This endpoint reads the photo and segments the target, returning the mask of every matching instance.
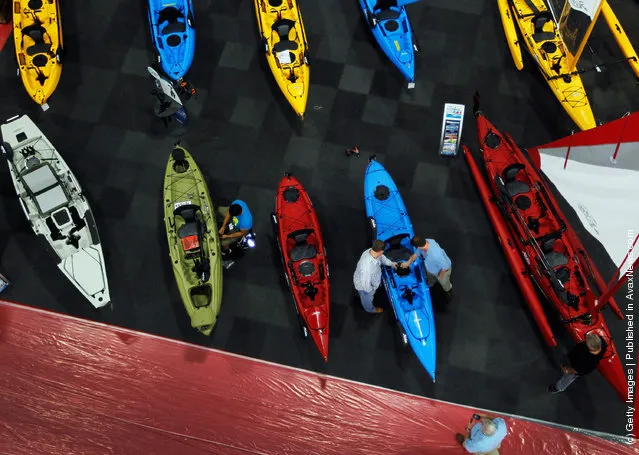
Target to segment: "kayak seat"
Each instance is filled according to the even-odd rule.
[[[312,259],[316,257],[317,253],[316,247],[314,245],[314,232],[310,229],[302,229],[294,232],[288,235],[287,242],[291,242],[293,244],[289,255],[291,261],[296,262],[308,259]]]
[[[402,245],[403,240],[410,236],[407,234],[398,234],[388,239],[386,243],[388,246],[385,251],[384,254],[388,259],[394,262],[403,261],[407,261],[412,255],[412,253],[409,249]]]
[[[186,30],[186,26],[184,22],[173,22],[175,23],[170,23],[165,27],[162,30],[162,35],[167,35],[181,33],[185,31]]]
[[[298,49],[298,44],[288,38],[291,31],[295,25],[295,21],[287,19],[280,19],[273,24],[272,29],[274,31],[278,34],[280,41],[273,46],[273,51],[277,53],[284,51],[293,51]]]
[[[378,21],[381,21],[389,19],[397,19],[401,16],[397,4],[397,0],[378,0],[373,10],[375,12],[375,16]]]
[[[506,191],[510,197],[513,197],[530,191],[530,187],[525,183],[515,179],[518,173],[526,167],[520,163],[514,163],[509,166],[504,170],[502,174],[504,178]]]
[[[163,24],[161,23],[167,22],[170,24],[177,23],[178,19],[182,18],[182,13],[176,8],[171,6],[163,9],[159,11],[158,18],[158,25]]]
[[[548,32],[544,31],[544,26],[549,22],[553,21],[552,15],[549,11],[545,11],[540,13],[533,17],[532,22],[534,26],[534,31],[533,38],[537,43],[554,39],[555,37],[555,32]]]
[[[51,43],[46,43],[44,40],[44,36],[47,32],[41,25],[36,23],[28,26],[22,29],[22,37],[27,36],[33,40],[34,44],[26,49],[27,55],[32,56],[39,54],[45,53],[49,53],[51,48]]]
[[[283,1],[284,0],[268,0],[270,6],[274,7],[278,7],[282,5]]]
[[[554,268],[559,266],[563,266],[567,264],[568,263],[568,259],[565,255],[552,251],[554,252],[547,253],[546,252],[545,257],[550,266]]]
[[[558,251],[556,247],[561,247],[562,243],[556,238],[551,238],[543,242],[542,247],[543,252],[546,259],[549,264],[553,268],[566,265],[568,263],[568,259],[565,255]]]
[[[198,236],[198,228],[196,216],[196,210],[195,206],[191,205],[185,205],[187,206],[182,206],[177,209],[174,214],[182,217],[185,222],[178,230],[178,238],[185,238],[191,236]]]
[[[383,10],[378,13],[375,14],[375,18],[379,21],[390,20],[394,20],[399,19],[400,15],[399,11],[392,10],[388,9],[390,10]]]

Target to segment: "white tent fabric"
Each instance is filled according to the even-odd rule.
[[[536,148],[541,158],[541,168],[576,212],[584,226],[592,235],[600,241],[615,264],[620,265],[632,247],[634,241],[639,232],[639,112],[592,130],[585,131]],[[627,261],[620,273],[623,274],[632,261]]]

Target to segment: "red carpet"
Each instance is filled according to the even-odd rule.
[[[12,28],[12,24],[10,23],[8,24],[0,24],[0,51],[2,51],[9,38],[11,35]]]
[[[473,410],[456,405],[410,395],[228,354],[213,350],[0,301],[0,453],[73,455],[104,453],[119,454],[320,454],[324,455],[363,454],[433,455],[466,453],[454,441],[454,433],[463,429]],[[613,455],[639,453],[636,448],[507,416],[509,434],[502,445],[503,454],[584,454]]]

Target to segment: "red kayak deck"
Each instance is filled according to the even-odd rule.
[[[625,401],[627,390],[626,378],[613,341],[605,320],[599,311],[595,311],[596,300],[600,292],[594,266],[557,204],[539,172],[509,136],[503,135],[483,116],[479,114],[477,121],[480,146],[488,178],[486,182],[493,197],[492,203],[497,205],[501,219],[492,221],[506,224],[507,231],[499,234],[502,245],[517,251],[521,256],[530,277],[541,292],[557,311],[566,328],[576,342],[582,342],[588,333],[596,333],[605,340],[608,349],[599,365],[600,372]],[[535,318],[538,324],[548,325],[547,318],[538,316],[543,310],[536,299],[532,298],[525,292],[531,310],[537,314]],[[542,327],[543,332],[550,332],[549,327]]]
[[[328,360],[329,321],[330,317],[330,294],[329,275],[324,244],[316,214],[308,195],[298,180],[291,176],[284,176],[279,185],[276,200],[276,209],[273,217],[287,282],[292,292],[304,336],[311,336],[325,361]]]

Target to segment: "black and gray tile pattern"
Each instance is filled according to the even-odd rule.
[[[189,78],[200,90],[191,107],[191,128],[184,140],[206,173],[215,203],[226,204],[236,197],[246,200],[253,211],[259,247],[225,274],[223,310],[211,338],[200,337],[191,328],[179,299],[167,256],[160,195],[164,166],[173,141],[152,114],[152,85],[144,68],[153,61],[145,14],[141,2],[120,1],[62,3],[67,58],[61,82],[45,114],[30,101],[15,74],[14,53],[9,45],[0,55],[0,116],[29,113],[62,153],[89,194],[106,252],[114,308],[96,312],[63,277],[31,232],[18,205],[4,162],[0,163],[0,267],[14,282],[2,298],[191,342],[440,399],[615,433],[623,432],[624,408],[598,374],[577,383],[563,396],[549,396],[544,389],[557,373],[511,276],[462,158],[444,160],[437,155],[443,102],[470,103],[475,89],[482,93],[484,111],[497,126],[523,144],[534,145],[567,135],[574,128],[527,57],[527,67],[519,74],[511,63],[495,2],[426,0],[408,7],[423,51],[417,59],[417,87],[409,93],[401,77],[375,45],[354,0],[301,0],[312,58],[311,87],[306,121],[299,124],[277,88],[259,50],[252,2],[196,1],[197,51]],[[439,291],[434,291],[438,337],[438,382],[434,385],[413,355],[400,348],[391,311],[375,317],[365,314],[353,297],[351,280],[354,264],[367,243],[361,185],[368,155],[375,153],[401,188],[416,230],[438,239],[454,261],[455,302],[446,308]],[[276,184],[287,169],[303,181],[317,208],[328,247],[332,280],[331,360],[325,367],[310,342],[301,341],[290,298],[283,281],[269,220]],[[631,70],[616,64],[602,74],[590,73],[583,75],[597,118],[606,122],[639,107],[639,93]],[[609,0],[639,49],[639,4]],[[591,43],[605,60],[619,56],[610,32],[599,23]],[[475,132],[470,114],[466,120],[465,141],[475,147]],[[345,147],[359,145],[363,157],[345,158]],[[610,325],[620,338],[625,327],[609,316]],[[597,254],[606,277],[613,267]],[[380,290],[377,303],[387,305]]]

